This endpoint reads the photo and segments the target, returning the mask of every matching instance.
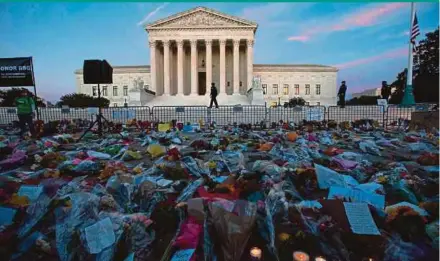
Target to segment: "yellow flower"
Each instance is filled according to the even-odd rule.
[[[381,176],[377,178],[377,181],[380,183],[386,183],[387,182],[387,178],[385,176]]]
[[[282,232],[284,233],[280,233],[278,236],[279,240],[282,241],[287,241],[290,237],[290,235],[286,233]]]
[[[14,193],[11,198],[9,202],[9,204],[19,206],[28,206],[30,203],[30,201],[28,197],[26,196],[19,196],[15,193]]]

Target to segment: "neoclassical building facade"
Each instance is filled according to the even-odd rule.
[[[333,67],[320,65],[296,65],[254,64],[253,59],[254,55],[255,33],[257,29],[256,23],[203,7],[198,7],[157,21],[147,25],[148,41],[150,52],[150,65],[138,66],[113,66],[113,85],[101,85],[102,95],[110,100],[113,106],[134,105],[206,105],[209,101],[211,83],[215,84],[219,94],[218,99],[220,104],[236,105],[259,104],[266,102],[270,105],[288,100],[292,97],[302,97],[311,104],[331,105],[336,103],[337,83],[336,85],[337,69]],[[97,95],[96,86],[83,84],[82,69],[75,71],[77,92],[93,95]]]

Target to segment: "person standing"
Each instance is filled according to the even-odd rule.
[[[216,98],[218,94],[217,89],[215,86],[215,83],[212,83],[211,86],[211,91],[210,98],[211,96],[210,104],[209,108],[212,108],[213,104],[214,103],[216,107],[217,108],[218,108],[218,104]]]
[[[35,130],[33,122],[33,115],[35,107],[35,103],[33,98],[28,95],[28,90],[24,90],[20,93],[20,97],[16,98],[15,103],[17,111],[17,115],[19,120],[20,133],[20,137],[24,135],[26,131],[26,125],[28,125],[29,130],[33,138],[35,135]]]
[[[391,87],[389,86],[388,85],[386,81],[382,81],[382,85],[381,92],[382,99],[384,99],[388,101],[389,97],[391,94]]]
[[[340,106],[341,108],[345,108],[345,97],[347,89],[346,82],[344,81],[342,81],[338,94]]]

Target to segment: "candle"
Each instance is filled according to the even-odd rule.
[[[323,257],[317,257],[316,256],[315,261],[325,261],[327,260]]]
[[[262,250],[257,247],[253,247],[250,251],[250,254],[252,258],[252,260],[260,260],[262,255]]]
[[[293,261],[309,261],[309,255],[307,253],[300,251],[296,251],[294,252],[293,253]]]

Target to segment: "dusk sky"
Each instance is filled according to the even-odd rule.
[[[146,32],[142,25],[176,13],[199,6],[203,6],[254,21],[258,23],[254,53],[254,63],[287,64],[315,64],[332,65],[340,68],[337,81],[346,80],[350,92],[379,87],[382,80],[393,81],[398,73],[407,66],[410,3],[201,3],[124,3],[0,3],[0,57],[19,57],[33,56],[36,81],[39,95],[48,100],[55,101],[63,94],[75,92],[74,70],[81,68],[84,59],[106,59],[113,65],[149,65],[149,51]],[[417,3],[417,14],[421,30],[418,40],[422,39],[425,33],[438,29],[439,3]]]

